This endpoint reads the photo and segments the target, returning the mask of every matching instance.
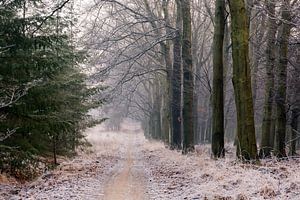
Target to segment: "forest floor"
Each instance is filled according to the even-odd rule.
[[[198,146],[195,153],[188,155],[183,155],[179,152],[166,149],[162,143],[146,141],[141,132],[130,128],[121,132],[104,132],[100,125],[87,130],[87,137],[93,146],[89,151],[82,152],[76,157],[70,160],[63,160],[55,170],[47,172],[33,182],[22,184],[0,177],[0,199],[8,199],[12,200],[21,199],[73,199],[92,200],[96,199],[111,200],[139,200],[156,199],[160,200],[179,199],[221,199],[225,200],[238,199],[242,200],[249,199],[291,199],[300,200],[300,159],[291,159],[279,162],[275,160],[262,161],[261,165],[242,164],[235,161],[232,153],[227,152],[227,159],[214,160],[210,158],[209,148],[205,146]]]

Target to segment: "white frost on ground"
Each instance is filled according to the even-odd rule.
[[[81,152],[76,158],[62,162],[57,169],[46,173],[33,182],[22,185],[0,181],[0,199],[80,199],[84,200],[103,199],[108,187],[112,185],[121,187],[132,188],[139,186],[139,190],[147,194],[141,195],[145,199],[170,200],[168,199],[221,199],[225,200],[236,199],[275,199],[282,200],[287,199],[300,200],[300,159],[294,159],[278,162],[274,160],[262,161],[260,165],[252,165],[237,163],[231,154],[228,154],[226,159],[212,160],[208,153],[209,146],[198,146],[195,154],[183,155],[179,152],[166,149],[162,143],[146,141],[141,133],[133,126],[123,128],[123,132],[106,132],[99,126],[86,130],[87,138],[93,145],[91,153]],[[121,185],[111,180],[123,180]],[[128,186],[125,177],[129,176],[128,184],[136,184]],[[141,196],[133,192],[129,192],[127,195],[132,193],[136,197]],[[127,199],[136,199],[127,196]]]
[[[7,184],[0,184],[0,189],[7,190],[6,194],[3,194],[0,199],[8,199],[12,200],[19,199],[63,199],[67,200],[71,199],[90,200],[103,199],[105,182],[112,176],[111,171],[117,164],[121,160],[120,156],[123,152],[122,148],[122,144],[125,138],[117,132],[104,132],[100,126],[97,126],[86,131],[87,137],[93,147],[88,150],[88,152],[80,152],[78,156],[70,160],[66,160],[59,165],[54,171],[47,172],[33,182],[24,185],[10,186]]]
[[[154,199],[276,199],[280,200],[289,199],[300,200],[300,160],[296,159],[287,161],[277,162],[275,160],[263,161],[260,166],[237,163],[233,158],[216,160],[212,160],[207,152],[207,147],[197,147],[197,153],[191,155],[185,156],[180,153],[165,149],[163,145],[159,143],[145,143],[145,160],[147,160],[151,169],[151,178],[149,179],[151,191],[151,197]]]

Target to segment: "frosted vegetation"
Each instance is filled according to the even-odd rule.
[[[300,199],[300,50],[300,35],[299,0],[113,0],[0,0],[0,200],[29,199],[105,199],[109,200],[172,199],[239,199]]]
[[[122,126],[122,132],[105,131],[104,126],[98,126],[91,128],[86,131],[87,138],[93,146],[84,151],[80,151],[78,156],[69,160],[62,159],[58,169],[47,171],[35,181],[24,184],[18,184],[6,179],[2,175],[0,189],[2,199],[108,199],[109,194],[114,199],[240,199],[300,199],[300,159],[292,159],[280,162],[271,159],[261,161],[260,165],[243,164],[235,160],[231,146],[226,146],[228,156],[224,159],[214,160],[210,158],[210,146],[196,146],[196,152],[186,155],[166,149],[163,143],[146,140],[140,130],[131,124],[130,126]]]

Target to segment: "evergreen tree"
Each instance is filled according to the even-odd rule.
[[[67,17],[61,18],[58,14],[54,17],[45,17],[33,14],[28,16],[25,15],[28,5],[32,9],[39,5],[37,1],[16,0],[2,3],[1,16],[0,33],[1,37],[0,44],[2,50],[0,54],[0,68],[1,104],[0,113],[2,117],[0,123],[0,132],[4,133],[8,130],[15,130],[13,134],[1,141],[1,152],[0,169],[10,169],[11,173],[15,174],[23,167],[24,160],[33,160],[34,155],[53,155],[55,165],[57,162],[56,155],[70,155],[80,143],[83,136],[80,131],[86,127],[87,113],[90,109],[100,105],[101,101],[91,98],[102,90],[98,87],[88,88],[86,84],[86,76],[80,71],[79,64],[84,58],[84,54],[76,51],[69,33],[69,29],[73,22],[69,21]],[[23,15],[19,16],[20,11],[24,11]]]

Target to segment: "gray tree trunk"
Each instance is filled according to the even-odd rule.
[[[260,150],[259,154],[260,158],[267,158],[271,156],[271,151],[273,147],[272,143],[272,139],[271,134],[272,110],[274,91],[274,73],[276,56],[275,48],[276,50],[276,38],[277,26],[275,16],[275,11],[276,1],[267,1],[267,6],[268,20],[267,27],[268,25],[267,36],[267,45],[265,54],[266,56],[266,73],[265,92],[265,96],[264,109],[262,127],[262,134],[261,141]]]
[[[182,147],[181,143],[182,143],[182,131],[181,107],[182,89],[181,91],[182,77],[182,64],[181,45],[182,25],[181,2],[180,0],[176,0],[176,36],[173,40],[173,60],[172,83],[172,101],[171,105],[172,113],[172,142],[171,147],[177,149],[181,149]]]
[[[290,22],[291,18],[289,0],[284,0],[282,7],[282,15],[283,23],[280,28],[278,35],[279,51],[279,60],[277,70],[277,75],[278,79],[277,82],[277,86],[278,86],[275,99],[276,107],[276,135],[275,150],[275,154],[280,158],[286,156],[285,146],[286,132],[286,98],[287,76],[287,65],[288,61],[287,57],[288,51],[288,44],[290,33],[291,25],[287,22]]]
[[[194,88],[193,81],[194,81],[192,60],[191,45],[191,36],[192,32],[191,19],[191,11],[190,0],[181,0],[182,16],[183,27],[182,36],[182,41],[183,41],[182,45],[183,77],[183,123],[184,129],[183,136],[184,134],[183,141],[183,153],[185,154],[191,151],[194,151],[194,128],[193,111],[194,99],[193,101],[194,93]]]
[[[224,144],[224,100],[223,81],[224,83],[223,76],[223,47],[225,24],[225,0],[215,0],[215,25],[214,29],[213,50],[213,82],[212,105],[212,150],[214,158],[225,157]]]

